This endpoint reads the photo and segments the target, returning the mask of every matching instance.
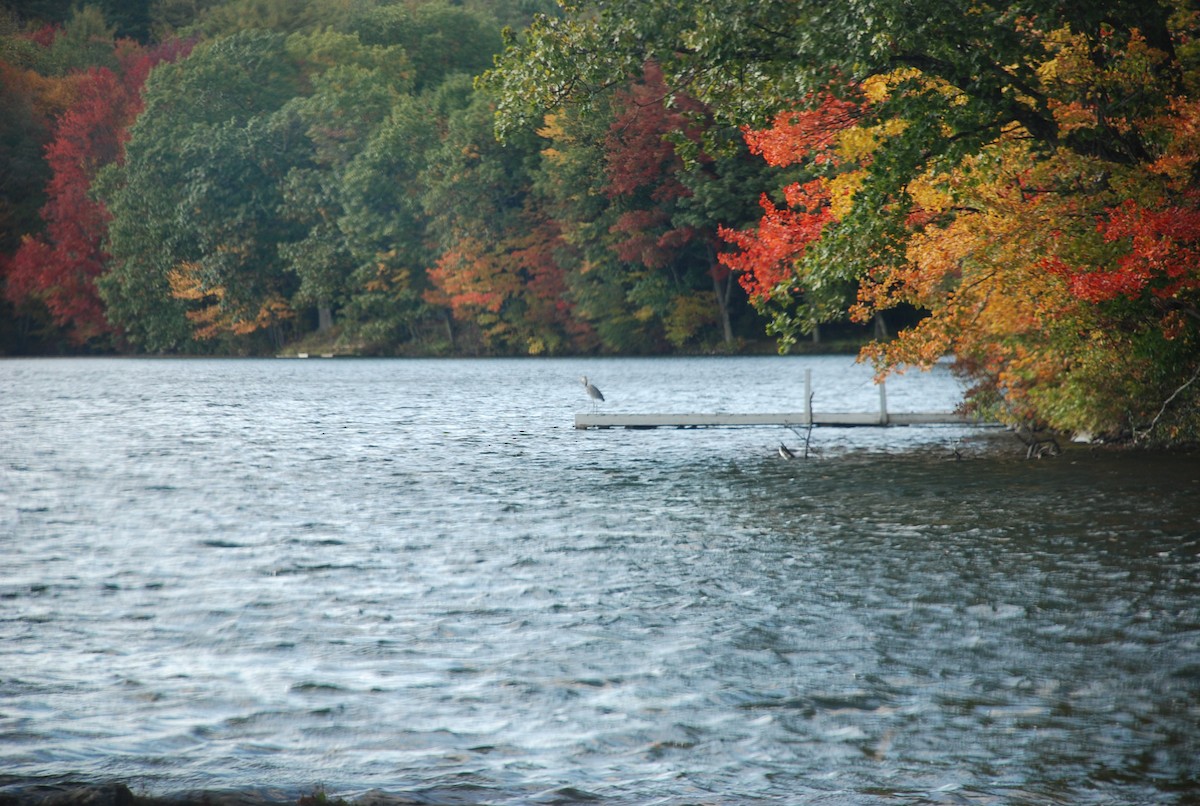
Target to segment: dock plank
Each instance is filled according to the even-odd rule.
[[[575,429],[589,429],[622,428],[633,429],[770,426],[798,426],[807,427],[810,423],[810,415],[804,412],[794,413],[654,413],[632,414],[589,412],[575,413]],[[984,426],[992,423],[952,412],[891,412],[885,413],[832,412],[811,414],[811,424],[815,426],[844,427],[873,427],[931,425],[967,425]]]

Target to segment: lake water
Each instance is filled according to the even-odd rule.
[[[774,453],[781,440],[798,450],[802,436],[783,428],[575,431],[572,414],[589,406],[577,377],[585,374],[607,394],[606,411],[801,411],[804,369],[813,370],[815,410],[875,410],[879,401],[868,370],[845,358],[760,358],[564,360],[0,360],[0,791],[48,781],[121,781],[142,794],[257,788],[354,796],[375,788],[441,803],[611,803],[616,804],[1195,803],[1200,795],[1200,464],[1196,457],[1072,448],[1055,460],[1025,461],[1023,445],[1001,430],[949,427],[813,429],[809,459],[785,462]],[[891,410],[951,409],[960,389],[941,369],[888,382]]]

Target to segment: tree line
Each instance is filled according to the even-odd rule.
[[[62,9],[40,2],[42,18],[9,10],[0,19],[0,64],[8,116],[0,161],[11,178],[0,201],[0,269],[7,324],[0,334],[6,352],[54,351],[257,354],[303,345],[358,354],[547,354],[734,350],[763,336],[763,323],[729,270],[717,261],[719,224],[749,224],[770,167],[753,157],[732,128],[721,154],[687,162],[676,153],[676,135],[699,141],[698,103],[675,109],[659,103],[667,88],[651,72],[633,77],[588,119],[548,119],[501,142],[494,136],[497,97],[474,81],[504,48],[503,31],[524,27],[538,12],[557,13],[550,1],[452,2],[445,0],[232,0],[220,2],[158,0],[137,11],[120,3],[122,24],[143,37],[122,36],[105,6]]]
[[[1200,105],[1200,13],[1186,0],[1111,0],[1088,4],[879,0],[830,4],[821,0],[614,0],[553,5],[547,0],[158,0],[67,8],[61,0],[40,0],[0,13],[0,172],[1,349],[251,354],[308,344],[370,354],[530,354],[739,350],[768,333],[784,348],[842,322],[876,335],[862,352],[883,373],[945,360],[970,381],[969,408],[1011,424],[1138,442],[1181,443],[1200,435]]]

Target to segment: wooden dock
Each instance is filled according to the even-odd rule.
[[[867,427],[945,425],[992,425],[988,422],[952,412],[893,412],[882,416],[878,413],[850,413],[838,412],[810,414],[802,413],[712,413],[708,414],[676,413],[627,414],[591,412],[575,414],[575,428],[580,429],[626,428],[631,429],[773,426],[808,427],[808,426]]]
[[[951,425],[987,426],[995,423],[952,412],[888,412],[886,386],[883,382],[877,385],[879,392],[879,411],[870,413],[852,412],[814,413],[812,409],[811,372],[805,371],[805,411],[792,413],[662,413],[628,414],[599,412],[575,413],[575,429],[596,429],[619,428],[634,429],[766,426],[805,427],[813,426],[864,427]]]

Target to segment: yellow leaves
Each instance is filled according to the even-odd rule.
[[[392,263],[398,255],[396,248],[377,253],[375,265],[375,276],[364,282],[364,290],[371,293],[387,295],[398,300],[411,286],[411,269],[404,266],[397,266]]]
[[[669,341],[677,347],[682,347],[706,327],[711,325],[717,320],[710,294],[698,291],[690,294],[681,294],[674,297],[669,311],[664,320],[665,333]]]
[[[896,86],[907,81],[920,79],[922,75],[921,71],[915,68],[901,68],[887,73],[870,76],[862,81],[860,87],[867,100],[875,105],[881,103],[889,98]]]
[[[881,103],[889,97],[890,91],[887,74],[869,76],[861,84],[861,89],[866,99],[873,104]]]
[[[867,172],[864,170],[848,171],[823,183],[828,187],[830,211],[835,220],[840,220],[850,213],[853,207],[853,195],[861,186],[867,177]]]
[[[536,130],[538,136],[553,143],[570,143],[561,115],[551,113],[544,116],[544,125]],[[566,153],[553,145],[549,145],[540,152],[544,159],[555,165],[561,166],[567,162],[568,157]]]
[[[1069,334],[1075,323],[1077,307],[1060,280],[1043,269],[1043,262],[1059,248],[1064,227],[1092,232],[1091,217],[1077,215],[1074,198],[1046,191],[1050,177],[1062,177],[1066,170],[1079,168],[1063,161],[1047,167],[1043,183],[1027,141],[1004,136],[949,174],[924,174],[913,179],[906,187],[920,216],[909,238],[903,265],[879,270],[861,285],[854,318],[865,322],[874,312],[906,303],[930,312],[918,325],[903,330],[894,341],[874,346],[864,354],[884,368],[908,364],[928,367],[947,353],[966,358],[992,378],[1014,402],[1029,388],[1062,371],[1063,349],[1055,333]]]
[[[1095,40],[1082,33],[1074,32],[1066,25],[1044,35],[1042,44],[1047,58],[1036,67],[1037,76],[1046,88],[1057,87],[1060,98],[1069,87],[1078,97],[1093,99],[1105,92],[1131,91],[1147,87],[1156,80],[1154,72],[1170,58],[1165,52],[1152,46],[1138,29],[1132,29],[1121,43],[1110,29],[1103,28]]]
[[[543,126],[536,130],[537,135],[544,139],[552,141],[563,141],[566,137],[566,130],[563,124],[563,118],[561,114],[557,113],[547,113],[543,120]]]
[[[911,239],[906,256],[915,270],[902,278],[911,295],[914,303],[922,305],[936,304],[948,285],[960,279],[964,263],[975,255],[980,246],[974,235],[978,230],[974,217],[963,216],[945,228],[932,228],[916,235]]]
[[[197,339],[206,340],[225,334],[246,335],[293,317],[294,313],[289,304],[279,295],[273,294],[266,297],[257,310],[229,306],[226,301],[227,293],[223,286],[206,286],[201,276],[202,267],[197,263],[184,260],[166,274],[173,298],[202,304],[197,308],[186,312],[186,318],[195,324],[194,334]]]
[[[917,68],[908,67],[897,69],[886,73],[869,76],[860,83],[859,88],[869,103],[878,104],[890,99],[901,85],[911,83],[925,90],[932,90],[940,93],[956,105],[966,103],[968,99],[962,91],[943,79],[927,75]]]
[[[1150,45],[1143,34],[1135,28],[1124,37],[1119,36],[1110,28],[1103,26],[1095,38],[1072,31],[1068,26],[1040,35],[1045,58],[1035,66],[1042,93],[1063,134],[1082,129],[1103,126],[1124,133],[1133,131],[1146,121],[1138,119],[1146,110],[1138,106],[1150,99],[1168,96],[1175,90],[1170,80],[1171,70],[1163,69],[1169,59],[1168,54]]]
[[[845,166],[869,166],[872,157],[885,139],[900,135],[908,125],[907,121],[896,118],[874,126],[851,126],[836,134],[836,151],[839,163]],[[818,180],[828,195],[830,213],[835,220],[841,220],[853,210],[853,198],[869,175],[866,167],[845,170],[835,176]],[[789,197],[789,205],[798,209],[808,209],[803,202]]]
[[[870,158],[884,140],[900,135],[908,127],[908,122],[900,118],[892,118],[879,125],[873,126],[855,126],[847,129],[839,134],[837,140],[838,155],[843,160],[849,162],[861,162]]]
[[[927,214],[935,214],[944,212],[950,209],[954,203],[954,198],[948,189],[944,180],[933,176],[928,173],[913,180],[906,188],[916,208]]]
[[[1049,57],[1036,68],[1036,73],[1043,84],[1087,85],[1095,81],[1095,66],[1091,58],[1091,46],[1086,36],[1072,31],[1069,26],[1063,26],[1045,35],[1043,46]]]
[[[870,156],[876,151],[879,145],[879,140],[870,128],[854,127],[841,133],[838,139],[838,152],[840,157],[847,161],[857,161]]]

